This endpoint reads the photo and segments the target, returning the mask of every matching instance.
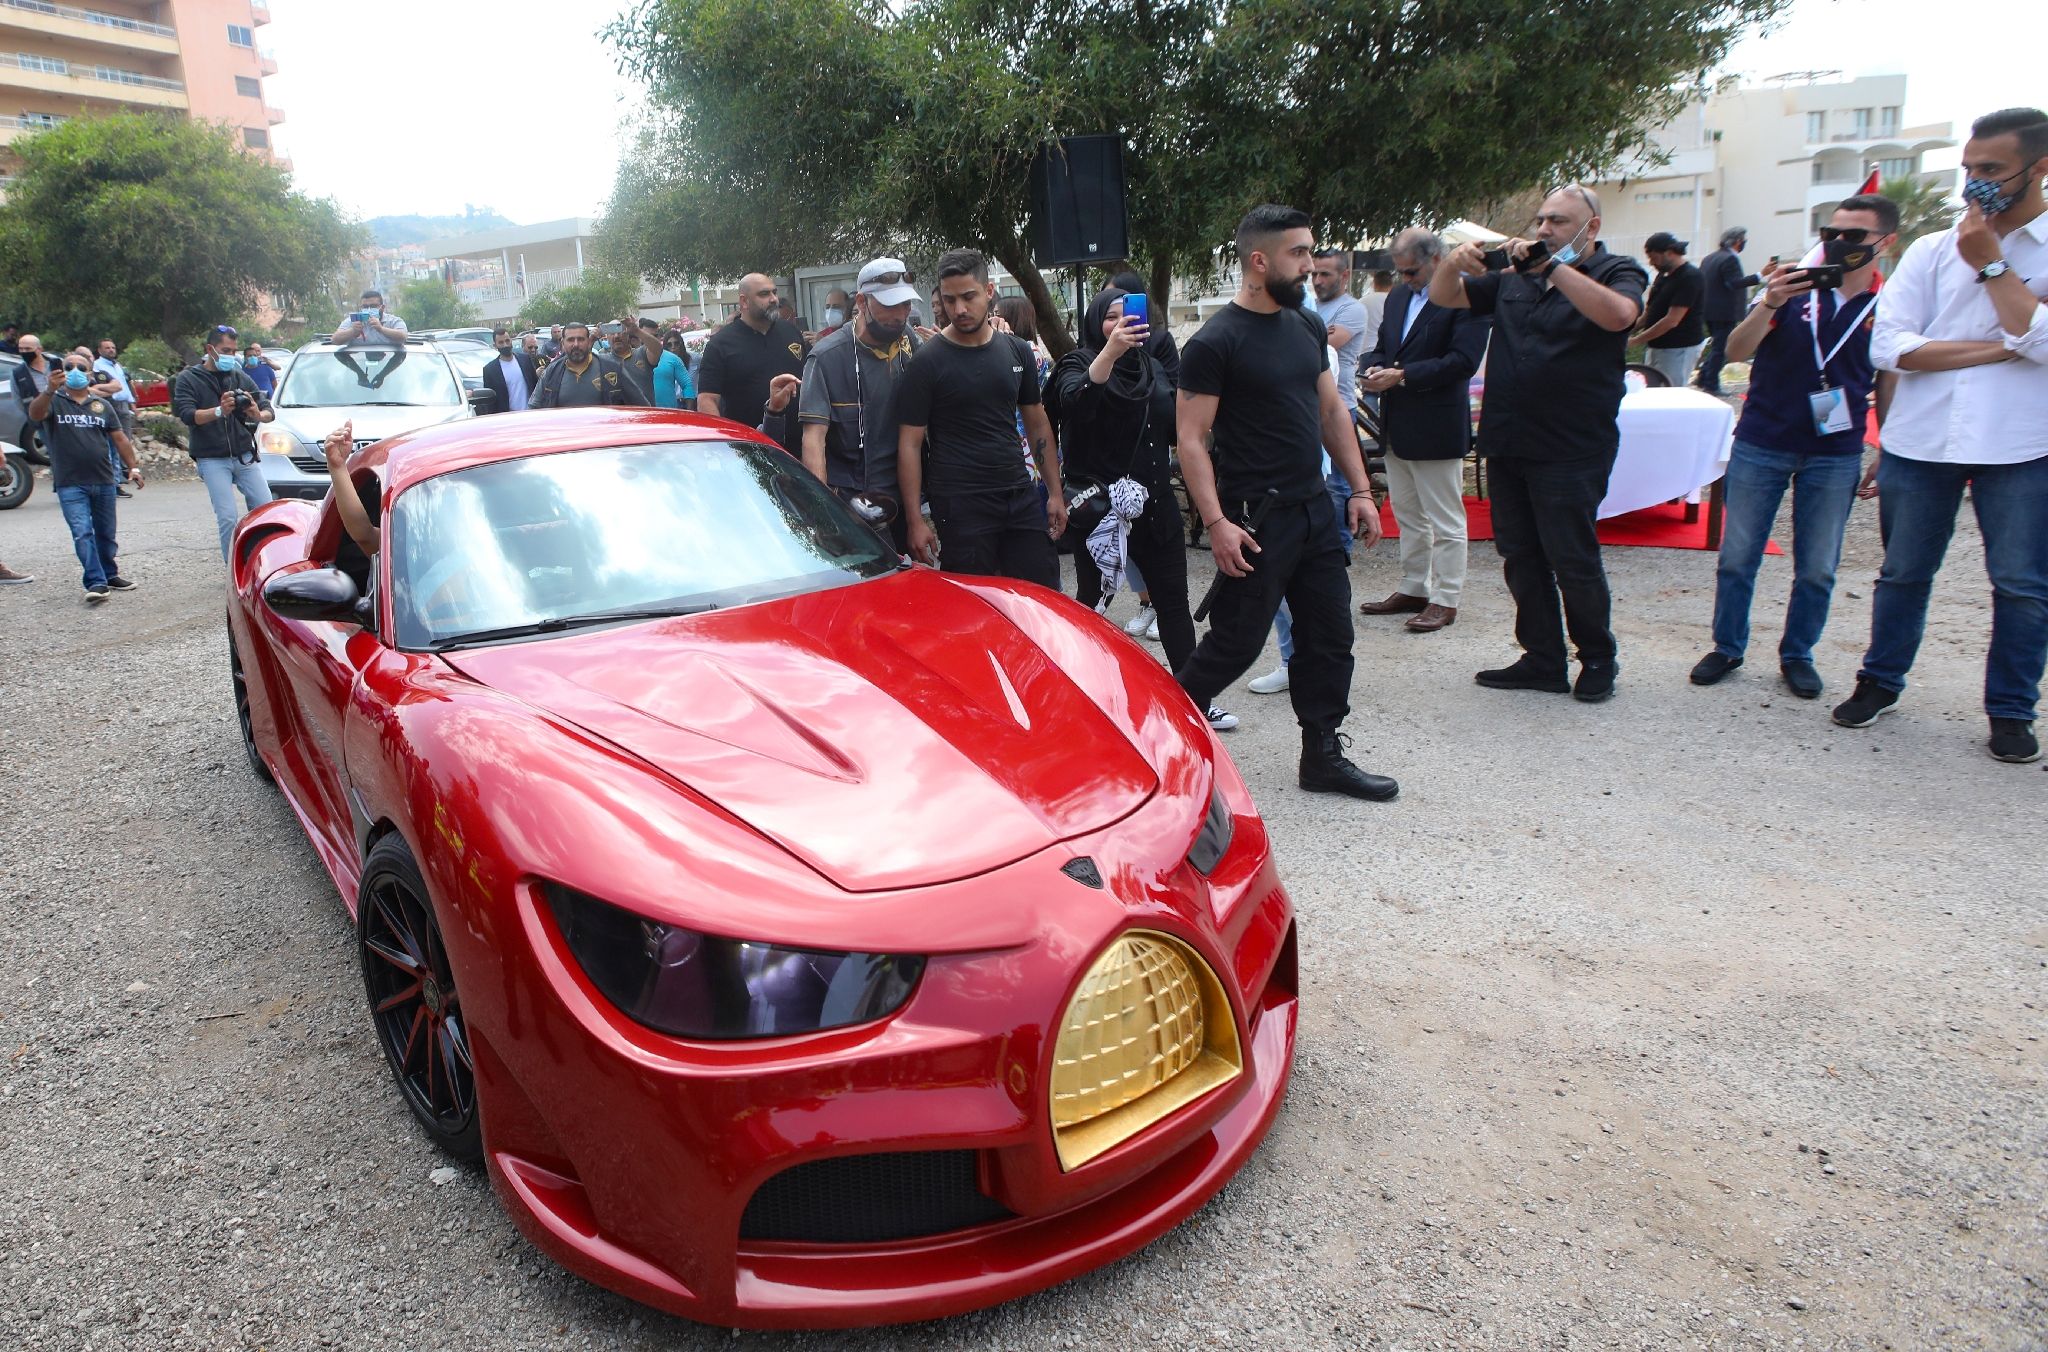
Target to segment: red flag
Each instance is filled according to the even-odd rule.
[[[1881,179],[1879,168],[1877,164],[1873,163],[1870,168],[1869,173],[1863,184],[1858,190],[1860,194],[1875,194],[1880,191]]]

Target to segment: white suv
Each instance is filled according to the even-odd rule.
[[[491,396],[485,391],[468,392],[446,353],[430,340],[409,339],[406,343],[350,346],[321,342],[298,348],[272,399],[276,419],[259,430],[260,463],[273,496],[322,499],[332,484],[320,443],[342,421],[352,421],[354,442],[358,448],[389,436],[472,416]]]

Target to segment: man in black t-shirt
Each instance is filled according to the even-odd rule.
[[[119,416],[108,397],[92,391],[93,374],[89,357],[75,353],[65,356],[63,369],[27,406],[28,417],[40,423],[50,455],[52,480],[83,571],[86,602],[91,606],[105,602],[110,590],[132,590],[135,584],[120,574],[117,564],[116,511],[116,475],[109,457],[110,443],[127,471],[127,479],[139,489],[144,481],[131,444],[122,431]]]
[[[558,408],[611,406],[648,406],[652,402],[627,370],[614,358],[593,353],[590,327],[577,321],[564,326],[564,354],[541,374],[537,388],[529,398],[528,409],[536,410]]]
[[[1491,495],[1496,547],[1517,609],[1516,636],[1525,654],[1509,667],[1476,672],[1476,683],[1498,689],[1568,692],[1589,703],[1611,697],[1619,667],[1610,622],[1611,600],[1597,538],[1597,515],[1618,450],[1618,424],[1628,334],[1640,315],[1646,278],[1641,266],[1599,244],[1599,199],[1579,184],[1553,191],[1540,206],[1530,239],[1512,239],[1504,246],[1514,270],[1489,272],[1479,245],[1463,244],[1443,260],[1430,284],[1430,301],[1495,317],[1479,431],[1479,453],[1491,460]],[[1566,623],[1583,667],[1575,685],[1567,679]],[[1539,242],[1547,251],[1532,265],[1529,251]]]
[[[1061,573],[1053,543],[1066,529],[1066,509],[1052,429],[1042,407],[1035,355],[1023,340],[992,327],[993,290],[985,257],[976,250],[950,250],[938,261],[939,291],[950,324],[917,350],[897,385],[898,475],[910,554],[955,572],[1007,576],[1059,589]],[[1043,502],[1018,453],[1016,426],[1020,416],[1048,492]],[[918,506],[921,495],[929,495],[933,524],[926,523]]]
[[[1647,363],[1662,373],[1672,387],[1686,387],[1706,341],[1704,314],[1704,279],[1699,269],[1685,260],[1687,245],[1668,232],[1656,232],[1645,241],[1644,253],[1656,274],[1645,302],[1641,328],[1632,338],[1645,344]]]
[[[1324,448],[1352,488],[1345,508],[1349,528],[1368,549],[1380,539],[1378,515],[1357,441],[1330,367],[1327,331],[1319,318],[1303,311],[1314,246],[1309,217],[1294,208],[1263,204],[1246,215],[1235,235],[1242,282],[1232,302],[1208,320],[1182,351],[1177,426],[1178,451],[1189,494],[1208,532],[1219,575],[1211,595],[1212,627],[1174,676],[1202,710],[1256,661],[1282,600],[1289,604],[1295,637],[1289,689],[1304,738],[1298,780],[1304,788],[1386,802],[1398,794],[1396,780],[1364,772],[1344,756],[1339,738],[1353,673],[1351,603],[1345,556],[1321,465]]]
[[[739,308],[732,321],[719,328],[705,344],[696,372],[698,411],[756,428],[763,422],[773,377],[780,375],[800,376],[808,350],[800,330],[780,317],[776,282],[757,272],[741,279]],[[796,419],[787,419],[782,444],[788,453],[800,460],[802,452],[800,431]]]

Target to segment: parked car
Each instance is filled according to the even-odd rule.
[[[459,341],[480,343],[488,347],[493,343],[494,329],[489,326],[479,326],[420,331],[411,336],[438,341]]]
[[[272,502],[241,519],[231,547],[229,677],[248,765],[280,788],[353,917],[366,1026],[423,1133],[454,1158],[481,1161],[519,1230],[566,1268],[632,1298],[703,1322],[824,1327],[929,1319],[1002,1301],[1108,1263],[1167,1233],[1237,1174],[1281,1110],[1299,1010],[1294,914],[1251,794],[1206,719],[1145,648],[1070,599],[1030,584],[916,568],[768,439],[692,413],[583,408],[428,428],[372,445],[347,466],[382,527],[373,558],[346,541],[334,503]],[[1198,1262],[1231,1263],[1227,1224],[1189,1237]]]
[[[0,440],[20,448],[34,464],[47,464],[48,460],[42,451],[40,428],[29,422],[26,410],[17,393],[13,378],[22,363],[17,355],[0,353]]]
[[[10,441],[0,441],[0,510],[10,510],[27,501],[33,491],[35,482],[33,467],[24,448]]]
[[[352,420],[354,444],[359,448],[380,439],[425,426],[471,417],[474,402],[490,400],[488,392],[467,392],[447,354],[430,341],[410,339],[402,346],[340,346],[322,342],[297,349],[272,398],[276,419],[258,430],[259,461],[273,496],[308,499],[324,498],[332,483],[320,444],[324,437],[344,420]]]

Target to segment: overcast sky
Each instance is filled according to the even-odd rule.
[[[359,216],[458,213],[466,203],[493,207],[520,224],[599,213],[610,191],[628,90],[598,32],[622,4],[568,0],[271,0],[273,21],[258,37],[277,57],[281,72],[266,82],[273,102],[289,113],[277,136],[303,190],[334,197]],[[1793,70],[1828,69],[1852,75],[1907,74],[1906,124],[1951,120],[1960,139],[1972,117],[1992,109],[2045,99],[2037,63],[2010,45],[2025,39],[1969,5],[1937,6],[1926,0],[1798,0],[1787,23],[1739,45],[1725,68],[1753,80]],[[1930,167],[1951,167],[1956,155],[1930,157]]]

